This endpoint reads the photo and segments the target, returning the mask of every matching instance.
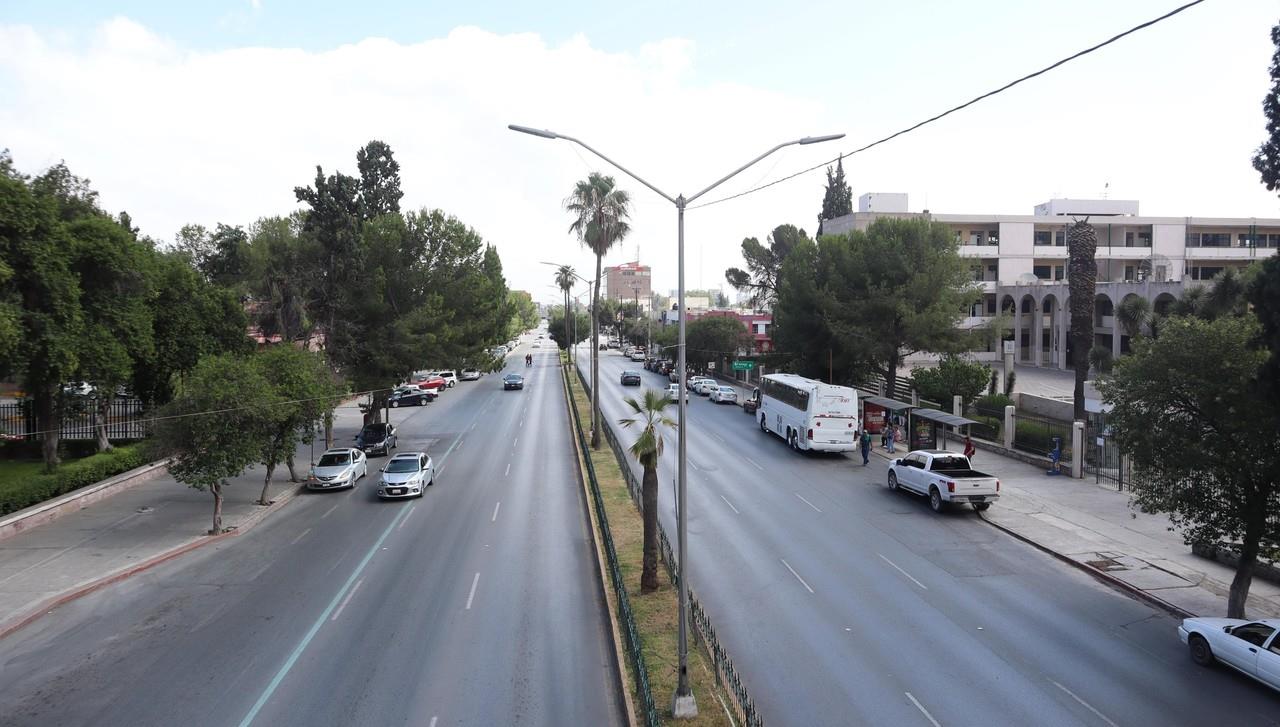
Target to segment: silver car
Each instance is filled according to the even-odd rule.
[[[399,499],[423,496],[426,488],[434,483],[435,464],[428,454],[421,452],[402,453],[391,458],[382,469],[377,493],[380,498],[389,499]]]
[[[703,387],[709,391],[709,397],[711,401],[718,403],[726,402],[733,403],[737,403],[737,391],[732,387],[725,384],[708,384]]]
[[[317,463],[313,466],[306,484],[309,490],[319,490],[355,487],[358,479],[367,475],[367,458],[361,450],[353,448],[337,448],[325,451]]]

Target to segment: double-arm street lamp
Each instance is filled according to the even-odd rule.
[[[686,361],[686,318],[684,266],[684,215],[688,205],[735,176],[782,148],[794,145],[807,145],[844,138],[844,134],[807,137],[779,144],[726,175],[690,197],[679,194],[674,197],[664,192],[579,139],[551,131],[516,125],[508,125],[511,130],[548,139],[562,139],[576,144],[591,152],[674,205],[677,209],[678,283],[678,309],[679,313],[677,349],[680,391],[685,391],[687,382]],[[677,689],[673,699],[673,715],[678,718],[697,716],[696,703],[689,687],[687,671],[687,624],[688,612],[686,497],[687,493],[686,414],[687,400],[678,395],[677,513],[678,527],[678,557],[677,568],[679,591],[679,665]],[[599,382],[593,381],[592,386],[597,386]]]

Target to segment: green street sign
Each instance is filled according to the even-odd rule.
[[[741,360],[732,362],[732,369],[736,371],[749,371],[755,368],[756,362],[748,360]]]

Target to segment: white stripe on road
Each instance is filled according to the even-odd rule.
[[[881,554],[877,553],[880,558],[897,570],[921,588],[927,590],[927,586],[916,579],[896,564]]]
[[[720,435],[713,431],[711,433],[712,435],[723,443],[728,443]]]
[[[294,538],[290,545],[295,545],[305,537],[311,530],[311,528],[308,528]]]
[[[1104,722],[1111,727],[1118,727],[1118,725],[1066,687],[1054,680],[1050,679],[1053,684],[1070,696]]]
[[[336,503],[328,510],[321,516],[321,520],[325,518],[335,510],[336,510],[340,503]]]
[[[813,589],[804,580],[789,564],[785,559],[779,559],[782,563],[792,574],[811,594],[815,593]]]
[[[740,514],[737,508],[733,506],[733,504],[726,498],[722,495],[720,495],[721,499],[736,513],[734,514]]]
[[[817,512],[822,513],[823,511],[816,506],[805,498],[797,493],[793,493],[794,495],[806,504]]]
[[[518,442],[518,437],[516,437],[513,441],[513,450]]]
[[[909,692],[903,692],[915,706],[929,721],[934,727],[942,727],[939,723],[917,699]]]
[[[363,578],[361,578],[348,593],[346,597],[331,617],[330,621],[336,621],[342,612],[363,583]]]
[[[404,518],[397,527],[397,530],[401,529],[411,516],[416,508],[417,504],[418,503],[414,503],[409,509],[408,513],[406,514]]]
[[[492,518],[491,517],[491,522],[495,522],[498,515],[501,504],[499,500],[495,506]]]
[[[466,604],[465,610],[471,610],[472,604],[477,587],[480,574],[478,571],[475,575]]]
[[[506,467],[506,469],[504,473],[504,476],[509,476],[511,465],[509,462]]]
[[[759,470],[763,471],[765,469],[748,457],[744,457],[744,459]]]

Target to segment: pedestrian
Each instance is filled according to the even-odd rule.
[[[863,466],[868,465],[871,443],[871,433],[864,427],[860,437],[860,445],[863,462]]]
[[[895,453],[894,445],[896,436],[897,435],[896,426],[891,424],[887,427],[888,432],[887,437],[887,448],[889,453]]]
[[[970,436],[967,433],[964,440],[964,454],[970,461],[971,466],[972,464],[972,460],[976,452],[976,448]]]
[[[887,449],[888,433],[891,424],[886,417],[881,426],[881,445],[882,449]]]

